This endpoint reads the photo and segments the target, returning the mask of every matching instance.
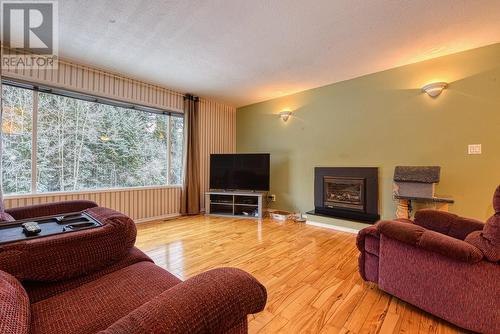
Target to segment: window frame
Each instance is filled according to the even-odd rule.
[[[177,184],[164,184],[144,186],[119,187],[111,188],[99,188],[63,191],[41,192],[37,191],[37,174],[38,168],[37,164],[38,132],[38,111],[39,93],[46,93],[84,101],[102,104],[144,112],[153,113],[169,116],[168,121],[169,136],[167,138],[167,160],[168,172],[170,170],[171,156],[171,141],[170,137],[171,123],[171,117],[179,117],[184,119],[184,113],[177,111],[162,109],[134,103],[125,102],[110,98],[91,95],[69,90],[8,78],[1,78],[0,83],[0,89],[5,85],[33,91],[32,104],[32,141],[31,164],[31,191],[26,193],[20,193],[4,194],[4,197],[12,199],[21,198],[28,198],[48,196],[67,195],[86,193],[94,193],[117,192],[130,190],[147,189],[156,189],[181,188],[184,176],[182,169],[181,174],[181,183]],[[182,150],[184,155],[185,145],[183,141]],[[185,125],[183,122],[183,133],[185,130]],[[1,102],[3,107],[3,96]],[[167,172],[167,183],[169,179]]]

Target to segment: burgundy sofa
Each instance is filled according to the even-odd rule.
[[[379,288],[428,312],[464,328],[483,333],[500,333],[500,185],[496,190],[493,201],[494,215],[485,224],[476,220],[463,218],[453,214],[431,210],[422,210],[416,213],[414,221],[399,219],[392,221],[381,221],[373,226],[361,230],[357,239],[357,245],[361,253],[359,257],[359,271],[364,280],[377,283]]]
[[[133,221],[122,214],[87,201],[71,201],[5,210],[2,219],[21,219],[60,214],[84,210],[102,223],[103,227],[7,244],[0,245],[0,334],[110,333],[247,333],[247,315],[261,311],[266,304],[266,290],[260,283],[247,273],[234,268],[221,268],[202,273],[183,282],[165,270],[155,265],[149,257],[135,247],[136,229]]]

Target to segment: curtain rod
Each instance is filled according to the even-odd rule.
[[[199,100],[199,97],[188,93],[183,95],[184,100],[190,100],[196,102],[200,101]]]

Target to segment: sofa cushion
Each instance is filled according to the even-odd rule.
[[[486,258],[490,261],[495,262],[500,261],[500,213],[497,213],[489,219],[486,223],[483,231],[476,231],[471,233],[466,237],[465,241],[471,244],[480,249]]]
[[[476,247],[468,243],[434,231],[426,229],[420,226],[413,224],[408,224],[392,221],[382,221],[376,224],[381,234],[409,245],[443,255],[456,260],[473,263],[480,261],[483,257],[482,252]]]
[[[468,235],[465,241],[475,246],[480,249],[488,260],[494,262],[500,261],[500,186],[498,186],[493,198],[493,207],[496,212],[493,216],[488,219],[482,231],[477,231]]]
[[[488,219],[481,233],[482,236],[489,241],[492,245],[493,246],[500,248],[500,213],[497,213]]]
[[[136,228],[134,222],[128,217],[113,210],[101,207],[97,207],[86,210],[86,212],[102,223],[103,227],[91,229],[16,242],[0,246],[0,270],[4,270],[22,281],[39,281],[43,282],[62,281],[97,271],[125,257],[134,244],[136,236]]]
[[[397,240],[382,235],[381,240],[379,272],[379,288],[397,297],[439,317],[465,328],[482,333],[500,333],[499,290],[498,278],[500,277],[500,266],[486,261],[481,261],[474,264],[459,262],[407,244],[402,243]],[[418,329],[410,330],[404,333],[418,333]],[[470,333],[465,330],[461,333]]]
[[[19,282],[11,275],[0,270],[0,333],[17,334],[26,334],[29,332],[30,320],[30,303],[26,292]]]
[[[4,211],[16,219],[14,220],[32,219],[30,218],[40,217],[51,216],[83,211],[90,208],[97,207],[97,205],[95,202],[87,200],[70,200],[66,201],[61,201],[31,205],[12,208],[7,209]]]
[[[27,292],[31,303],[34,303],[42,300],[70,290],[97,279],[103,276],[131,265],[140,262],[146,261],[153,262],[148,256],[134,246],[126,256],[115,263],[91,274],[81,276],[60,282],[41,282],[31,281],[23,282],[23,285]]]
[[[31,334],[63,333],[67,334],[80,333],[92,333],[105,329],[116,321],[168,289],[181,282],[178,278],[161,268],[150,262],[140,262],[101,277],[94,281],[87,283],[72,290],[64,292],[36,303],[32,304]]]
[[[474,219],[466,218],[447,212],[427,209],[423,209],[416,212],[414,221],[416,225],[444,234],[457,239],[464,240],[467,235],[473,231],[482,230],[484,227],[484,223]]]
[[[119,320],[99,334],[144,334],[149,333],[153,334],[168,333],[173,334],[202,333],[225,333],[230,330],[249,314],[260,312],[264,309],[267,298],[267,289],[251,275],[239,269],[226,267],[207,271],[190,278],[159,295]]]
[[[497,214],[500,213],[500,185],[499,185],[496,190],[494,195],[493,202],[493,207],[495,211]]]

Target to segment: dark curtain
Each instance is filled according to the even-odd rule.
[[[198,97],[187,94],[184,98],[184,129],[185,133],[184,158],[184,173],[182,194],[181,201],[181,214],[188,215],[195,215],[200,213],[200,169],[199,143],[200,139],[199,128],[199,101]]]

